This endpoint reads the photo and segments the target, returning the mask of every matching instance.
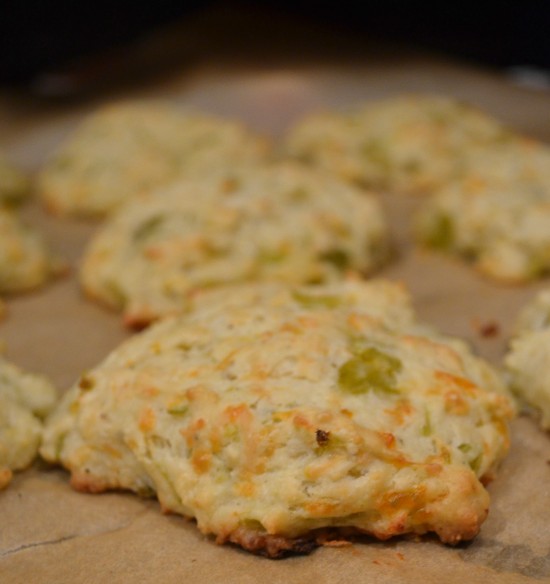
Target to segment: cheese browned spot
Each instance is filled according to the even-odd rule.
[[[275,557],[295,552],[306,553],[323,540],[348,538],[359,532],[384,539],[403,534],[435,532],[447,544],[475,537],[488,512],[489,498],[481,482],[492,476],[508,448],[508,421],[514,410],[497,374],[459,342],[441,337],[416,324],[405,290],[389,282],[353,282],[293,289],[280,285],[236,287],[199,296],[190,315],[166,319],[128,340],[88,374],[95,382],[74,385],[47,423],[41,455],[70,469],[73,487],[92,492],[125,488],[141,493],[155,492],[163,508],[196,519],[199,529],[222,543],[231,541],[249,550]],[[349,391],[342,381],[341,369],[358,356],[362,359],[360,391]],[[336,298],[330,305],[302,299]]]

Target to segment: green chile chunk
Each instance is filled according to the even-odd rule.
[[[387,173],[391,170],[391,160],[388,149],[387,144],[381,140],[373,139],[368,141],[361,146],[361,152],[363,157],[378,167],[380,171]]]
[[[163,223],[166,221],[167,217],[162,215],[158,215],[151,217],[140,224],[136,229],[133,234],[133,241],[141,243],[148,239],[157,233]]]
[[[351,262],[350,256],[346,250],[338,248],[332,248],[320,253],[319,258],[322,261],[331,264],[336,268],[341,271],[345,270],[350,266]]]
[[[453,221],[447,214],[441,214],[434,218],[430,227],[424,238],[427,245],[433,248],[441,250],[448,250],[452,248],[455,238],[455,230]]]
[[[396,378],[402,367],[401,361],[373,347],[363,350],[356,356],[347,361],[340,367],[338,381],[341,390],[354,394],[361,394],[372,391],[388,394],[400,393],[396,386]]]
[[[257,257],[258,262],[262,264],[275,264],[283,262],[288,256],[288,251],[281,249],[266,249],[268,248],[259,250]]]
[[[188,405],[186,404],[178,404],[180,405],[173,406],[169,408],[168,408],[167,412],[172,415],[177,416],[184,416],[188,413],[189,409]]]
[[[305,307],[335,308],[340,306],[342,302],[340,296],[332,295],[307,294],[297,290],[292,293],[293,298],[300,304]]]

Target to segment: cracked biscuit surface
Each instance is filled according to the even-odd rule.
[[[460,171],[465,156],[475,146],[490,145],[502,139],[508,132],[498,121],[471,105],[449,97],[411,94],[372,101],[345,112],[329,112],[309,115],[295,125],[288,134],[285,145],[287,153],[308,163],[328,170],[347,179],[370,187],[403,193],[420,194],[430,193],[445,184]]]
[[[293,163],[285,163],[257,169],[236,170],[193,181],[183,181],[127,204],[105,223],[90,243],[82,261],[81,284],[89,296],[123,312],[126,323],[131,326],[142,326],[161,316],[186,309],[191,294],[201,289],[248,281],[271,280],[299,283],[327,281],[340,278],[349,270],[370,273],[386,260],[389,246],[386,223],[380,205],[373,195],[324,174]]]
[[[60,215],[101,216],[109,213],[125,200],[171,182],[182,176],[194,173],[209,173],[211,168],[227,165],[262,162],[267,156],[269,149],[267,141],[251,132],[238,122],[196,112],[181,111],[166,104],[141,102],[126,102],[105,106],[87,118],[57,151],[39,175],[38,190],[49,209]]]
[[[22,470],[31,464],[37,453],[41,441],[42,425],[42,420],[52,409],[56,400],[56,392],[52,385],[45,378],[32,374],[26,373],[4,359],[0,357],[0,489],[5,487],[10,481],[14,471]]]
[[[70,469],[73,487],[94,493],[110,489],[127,489],[144,494],[156,494],[164,510],[195,518],[201,532],[214,535],[219,543],[230,542],[274,558],[290,552],[306,553],[325,539],[362,533],[385,539],[402,534],[435,532],[447,544],[475,537],[486,516],[490,500],[482,484],[491,477],[508,448],[508,423],[513,408],[496,373],[461,343],[442,338],[417,325],[406,291],[390,282],[349,282],[291,288],[275,284],[228,288],[223,302],[221,290],[199,296],[190,315],[165,319],[124,343],[69,391],[47,423],[41,455]]]

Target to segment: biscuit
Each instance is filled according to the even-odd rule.
[[[424,203],[416,221],[417,238],[422,244],[469,259],[483,274],[504,282],[526,282],[547,273],[550,268],[550,149],[544,144],[515,136],[490,149],[474,151],[467,160],[461,178],[452,182]]]
[[[373,195],[324,174],[293,163],[284,163],[262,168],[218,173],[196,181],[185,180],[126,204],[99,229],[86,251],[82,262],[81,284],[88,295],[122,312],[128,326],[142,326],[161,316],[185,309],[192,294],[201,289],[227,284],[258,280],[275,280],[293,283],[329,281],[351,270],[368,273],[380,265],[388,254],[388,233],[380,205]]]
[[[7,161],[4,157],[0,155],[0,204],[6,204],[10,205],[20,203],[28,194],[30,189],[30,185],[26,176],[20,171]]]
[[[529,412],[535,415],[543,429],[550,430],[550,290],[543,290],[529,303],[522,310],[519,315],[515,332],[505,359],[505,366],[513,392],[518,396]]]
[[[507,131],[499,122],[473,106],[452,98],[433,95],[403,95],[370,102],[343,113],[331,112],[309,115],[300,121],[289,131],[285,144],[285,150],[289,155],[311,164],[324,168],[347,179],[369,187],[403,193],[429,193],[443,185],[460,170],[462,158],[472,147],[492,143],[507,135]]]
[[[52,409],[56,400],[56,392],[52,385],[44,378],[33,374],[25,373],[12,364],[0,357],[0,489],[5,487],[11,480],[13,472],[21,470],[30,465],[36,456],[41,439],[42,425],[42,420]]]
[[[15,212],[0,207],[0,293],[15,293],[29,291],[41,285],[61,269],[60,263],[51,255],[41,237],[33,230],[24,224]]]
[[[141,494],[156,494],[164,510],[195,518],[201,532],[214,535],[218,543],[232,542],[250,551],[276,558],[290,552],[304,553],[331,537],[348,538],[359,532],[384,539],[403,534],[435,532],[444,542],[452,544],[475,537],[488,512],[489,499],[482,483],[490,478],[508,449],[508,421],[514,410],[495,371],[460,344],[418,331],[406,292],[389,283],[356,281],[294,288],[270,284],[255,293],[250,285],[244,294],[239,286],[225,289],[226,305],[219,291],[199,297],[192,313],[165,319],[129,339],[87,374],[67,393],[46,426],[41,456],[70,470],[72,487],[92,493],[125,488]]]
[[[183,175],[195,173],[209,173],[211,168],[239,163],[256,163],[266,158],[269,149],[266,140],[255,135],[239,123],[196,112],[183,112],[160,103],[128,102],[104,107],[86,119],[58,150],[39,175],[38,190],[49,209],[59,215],[98,216],[108,214],[122,202],[134,196],[170,182]]]

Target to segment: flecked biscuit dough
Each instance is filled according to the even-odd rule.
[[[267,141],[253,133],[237,122],[197,112],[184,112],[160,103],[126,102],[103,107],[86,119],[59,149],[45,167],[39,177],[39,193],[53,212],[64,215],[99,216],[109,213],[125,200],[170,182],[181,176],[194,173],[208,174],[218,166],[260,162],[266,158],[269,150]]]
[[[473,151],[467,159],[462,177],[448,185],[426,202],[417,219],[418,240],[432,247],[467,258],[483,273],[495,279],[507,282],[523,282],[542,276],[550,270],[550,148],[541,143],[516,136],[490,149]]]
[[[256,280],[276,280],[294,283],[306,283],[337,279],[350,270],[371,272],[385,260],[388,254],[388,234],[381,208],[374,196],[325,174],[290,162],[259,169],[237,170],[194,181],[186,180],[127,204],[105,223],[93,239],[84,255],[80,280],[87,294],[123,312],[129,326],[146,325],[155,318],[187,308],[190,295],[203,288]]]
[[[5,487],[11,480],[13,472],[24,469],[31,464],[37,453],[41,439],[42,427],[42,420],[53,408],[56,398],[56,392],[52,385],[45,379],[39,376],[23,372],[0,356],[0,489]]]
[[[509,350],[505,360],[505,365],[509,378],[511,388],[526,405],[530,406],[531,412],[536,414],[542,428],[550,431],[550,290],[543,290],[529,303],[520,312],[514,337],[511,341]]]
[[[388,282],[355,282],[295,288],[270,284],[254,293],[252,286],[227,288],[225,305],[218,292],[199,298],[191,314],[166,319],[131,338],[80,379],[47,422],[41,455],[70,469],[72,486],[91,493],[120,488],[157,496],[164,510],[195,518],[201,532],[214,535],[218,543],[233,542],[249,550],[276,558],[289,552],[307,552],[321,542],[362,532],[383,539],[402,534],[435,532],[446,544],[474,538],[487,514],[490,499],[482,483],[492,477],[509,444],[507,424],[513,410],[496,373],[460,343],[455,344],[417,328],[406,292]]]
[[[0,204],[9,204],[19,203],[29,193],[30,187],[29,181],[24,174],[7,161],[0,153]]]
[[[33,289],[43,284],[49,277],[58,272],[61,266],[58,261],[53,258],[41,237],[33,230],[24,224],[15,212],[0,207],[0,294],[23,292]]]
[[[506,136],[508,132],[499,122],[473,106],[449,97],[412,94],[372,101],[344,113],[332,112],[310,114],[296,124],[289,132],[284,146],[287,153],[313,165],[327,169],[349,180],[371,187],[404,193],[421,194],[429,193],[445,184],[461,170],[463,157],[475,146],[490,145]]]

